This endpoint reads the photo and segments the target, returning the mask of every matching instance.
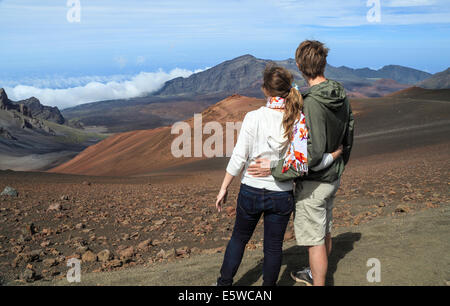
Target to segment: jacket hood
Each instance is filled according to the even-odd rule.
[[[303,94],[303,98],[310,96],[314,98],[317,101],[321,103],[331,110],[337,110],[343,105],[346,98],[345,88],[339,83],[333,80],[327,80],[319,84],[315,85],[310,88]]]

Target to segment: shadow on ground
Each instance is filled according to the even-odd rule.
[[[330,286],[334,285],[334,273],[336,272],[339,261],[354,249],[354,243],[360,240],[362,236],[361,233],[347,232],[334,237],[332,241],[333,246],[329,261],[326,285]],[[279,278],[278,285],[283,286],[293,286],[295,282],[289,275],[291,271],[308,266],[308,253],[306,247],[294,246],[283,251],[283,259],[282,266],[286,266],[286,268]],[[263,260],[260,260],[257,265],[244,274],[235,284],[237,286],[250,286],[255,284],[262,275]]]

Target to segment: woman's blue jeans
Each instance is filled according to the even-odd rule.
[[[236,217],[233,233],[226,250],[220,276],[217,282],[218,286],[231,286],[242,259],[246,245],[250,239],[261,216],[264,215],[264,252],[263,275],[263,286],[272,286],[276,285],[281,267],[282,255],[282,248],[284,236],[289,219],[294,207],[293,191],[282,192],[256,188],[241,184],[237,202]]]

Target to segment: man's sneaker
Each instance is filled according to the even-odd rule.
[[[308,286],[313,286],[313,281],[310,268],[308,267],[304,269],[299,271],[292,271],[290,274],[293,280],[294,280],[297,282],[303,283],[307,285]]]

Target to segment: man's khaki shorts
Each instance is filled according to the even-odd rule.
[[[297,186],[295,196],[296,205],[294,221],[294,226],[297,244],[301,246],[309,246],[324,245],[326,234],[330,233],[332,226],[332,212],[335,195],[340,185],[340,178],[332,183],[328,183],[313,181],[303,181],[301,185]]]

